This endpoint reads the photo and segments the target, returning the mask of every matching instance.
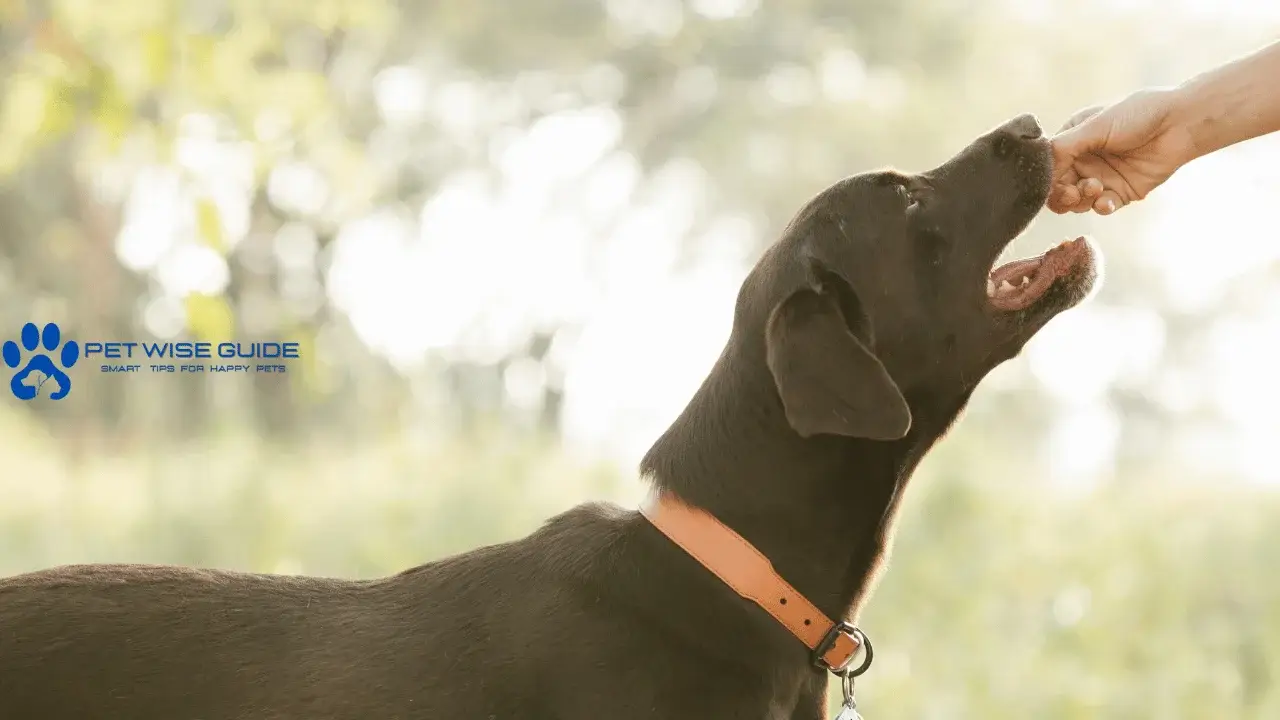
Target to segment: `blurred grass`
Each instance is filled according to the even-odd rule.
[[[9,469],[0,482],[0,574],[11,574],[62,563],[120,561],[188,564],[256,571],[376,577],[469,548],[520,536],[585,495],[620,498],[627,495],[611,468],[575,463],[534,438],[486,437],[485,433],[467,442],[420,443],[400,434],[358,447],[333,444],[292,451],[268,448],[247,435],[218,437],[189,448],[173,445],[116,455],[97,455],[83,467],[58,452],[52,438],[0,414],[0,426],[14,442],[0,451],[0,465]]]
[[[1122,482],[1094,492],[1070,495],[1048,493],[1031,478],[1024,485],[967,482],[952,473],[916,478],[890,568],[861,622],[877,644],[877,662],[862,691],[867,712],[886,717],[1105,718],[1280,718],[1280,697],[1273,678],[1280,655],[1280,583],[1275,579],[1276,548],[1280,543],[1280,495],[1225,482],[1219,486]],[[946,462],[935,457],[931,469]]]

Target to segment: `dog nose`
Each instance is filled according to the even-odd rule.
[[[1041,138],[1044,133],[1036,117],[1032,114],[1026,113],[1011,120],[1001,127],[1000,130],[1020,140],[1033,140]]]

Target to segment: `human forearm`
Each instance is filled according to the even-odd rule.
[[[1185,127],[1193,150],[1193,159],[1248,139],[1280,130],[1280,42],[1276,42],[1256,52],[1193,78],[1174,89],[1171,93],[1175,108],[1170,120]]]

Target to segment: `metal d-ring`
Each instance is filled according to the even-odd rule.
[[[859,647],[865,647],[866,656],[864,660],[858,667],[851,669],[846,669],[838,673],[841,679],[841,685],[843,704],[841,713],[837,716],[837,720],[860,720],[861,716],[857,713],[854,692],[855,678],[867,671],[873,660],[874,652],[871,644],[865,633],[855,627],[848,633],[859,640]]]
[[[859,647],[865,648],[865,658],[861,664],[857,667],[852,669],[847,669],[840,674],[842,677],[842,682],[848,682],[851,689],[852,683],[852,679],[866,672],[872,664],[874,656],[874,652],[873,647],[867,635],[860,629],[855,627],[850,633],[859,641]]]

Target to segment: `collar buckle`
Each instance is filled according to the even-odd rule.
[[[813,649],[810,656],[813,665],[843,678],[853,678],[865,673],[872,663],[874,655],[873,648],[869,639],[860,629],[848,622],[842,620],[833,624],[824,636]],[[833,666],[826,661],[825,656],[835,644],[842,634],[855,642],[856,648],[840,666]],[[865,649],[865,656],[861,664],[854,668],[850,669],[851,664],[858,654],[857,649]]]

